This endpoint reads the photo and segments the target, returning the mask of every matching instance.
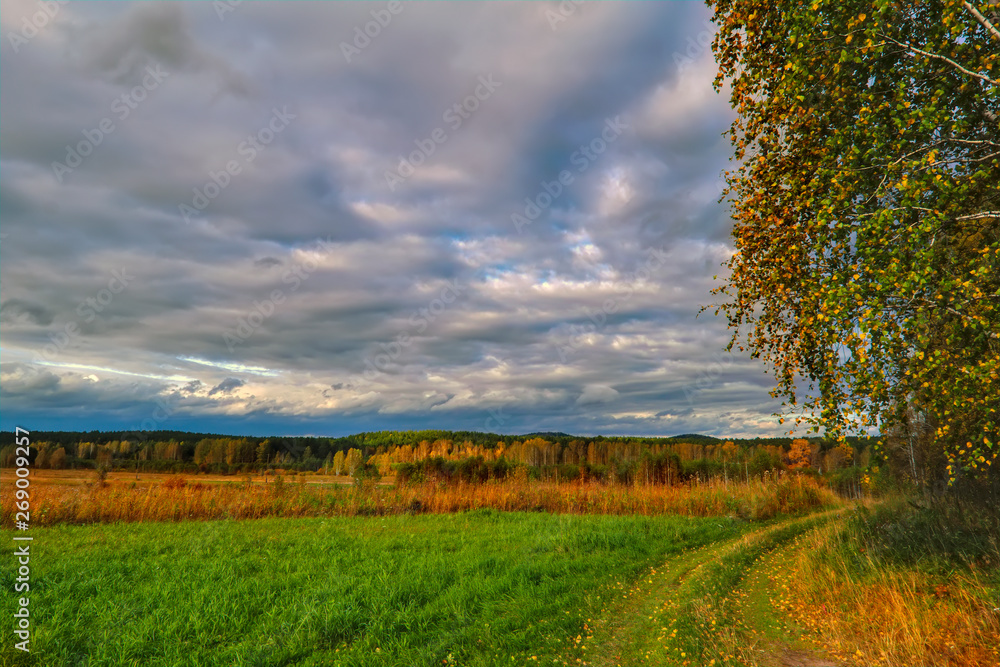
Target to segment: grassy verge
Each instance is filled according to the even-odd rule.
[[[832,527],[804,537],[803,547],[785,562],[783,611],[816,645],[821,645],[849,665],[925,665],[967,667],[1000,663],[1000,558],[993,515],[952,517],[944,510],[915,510],[902,501],[892,501],[873,511],[861,508],[844,528]]]
[[[652,565],[698,546],[738,537],[749,525],[736,519],[508,514],[486,510],[468,513],[417,516],[353,517],[51,527],[34,530],[30,605],[34,633],[30,661],[7,642],[0,653],[2,665],[41,664],[56,667],[75,665],[207,666],[280,665],[476,665],[573,664],[583,654],[575,637],[587,634],[587,624],[636,577]],[[13,570],[5,563],[0,584],[7,591],[13,586]],[[2,614],[13,613],[13,596],[3,597]]]

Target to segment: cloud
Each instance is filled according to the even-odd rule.
[[[50,324],[53,319],[52,313],[42,304],[14,298],[5,300],[0,305],[0,321],[13,323],[22,322],[44,326]]]
[[[281,260],[273,257],[263,257],[254,261],[254,266],[262,268],[269,268],[275,266],[281,265]]]
[[[227,378],[207,392],[209,397],[213,396],[219,393],[223,393],[227,394],[231,393],[236,389],[245,385],[245,383],[241,380],[237,378]]]
[[[58,390],[61,380],[59,376],[45,369],[26,365],[6,363],[0,365],[0,395],[11,397],[24,394],[47,394]]]
[[[217,79],[222,89],[234,95],[245,96],[251,93],[251,83],[221,57],[213,54],[201,46],[192,34],[192,29],[184,5],[169,3],[136,3],[111,21],[87,24],[78,28],[73,39],[86,69],[106,76],[114,82],[135,86],[141,81],[148,68],[160,64],[168,70],[194,72],[207,72]]]
[[[220,21],[211,5],[72,3],[46,35],[0,61],[1,83],[20,94],[0,97],[0,215],[3,219],[0,322],[4,343],[4,427],[15,414],[61,428],[131,428],[150,417],[158,400],[171,404],[170,427],[234,432],[309,433],[427,426],[517,432],[775,434],[767,378],[751,358],[718,359],[728,337],[724,322],[698,313],[731,251],[727,207],[716,200],[731,149],[722,135],[732,117],[726,98],[711,91],[712,57],[704,51],[681,69],[676,60],[704,30],[709,11],[696,3],[587,3],[553,31],[541,3],[409,5],[350,63],[338,45],[369,19],[368,7],[356,3],[242,4]],[[156,63],[171,74],[124,118],[111,107]],[[59,180],[52,168],[107,118],[115,125],[72,172]],[[420,150],[422,163],[393,191],[384,175]],[[542,193],[551,199],[520,232],[510,220]],[[629,125],[614,142],[597,143],[611,118]],[[267,126],[277,109],[296,115],[279,134]],[[501,84],[466,110],[484,76]],[[179,209],[198,193],[208,201],[187,220]],[[70,329],[75,333],[42,364],[38,356]],[[8,5],[0,15],[6,29],[21,19]],[[123,290],[111,280],[124,269],[132,278]]]
[[[614,388],[602,385],[589,385],[584,388],[582,393],[576,401],[576,405],[590,405],[610,402],[617,398],[619,394]]]

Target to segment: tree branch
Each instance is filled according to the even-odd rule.
[[[977,21],[987,29],[996,39],[1000,40],[1000,30],[993,26],[991,22],[974,7],[971,3],[966,0],[963,0],[963,4],[966,9],[973,14]]]
[[[890,37],[883,35],[884,39],[917,54],[943,61],[949,64],[960,71],[970,76],[977,78],[990,84],[991,85],[1000,87],[1000,82],[980,74],[967,69],[951,59],[946,57],[919,49],[907,43],[900,42]]]
[[[1000,211],[986,211],[980,213],[963,216],[955,218],[955,221],[968,221],[982,219],[993,219],[1000,218]]]
[[[925,297],[921,297],[920,300],[932,307],[942,309],[949,312],[963,320],[970,320],[977,324],[981,324],[981,321],[967,314],[958,311],[948,306],[938,303],[931,299]],[[996,339],[1000,339],[1000,333],[994,332],[989,332],[989,337]]]

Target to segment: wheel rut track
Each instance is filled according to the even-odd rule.
[[[711,544],[674,556],[641,577],[638,584],[594,626],[590,645],[581,664],[592,667],[654,665],[688,666],[709,665],[713,658],[689,652],[691,643],[684,635],[670,634],[662,623],[664,617],[673,617],[681,625],[697,627],[694,622],[705,610],[704,600],[708,597],[732,594],[746,586],[748,578],[761,566],[761,559],[786,545],[796,537],[838,518],[844,510],[835,510],[767,525],[730,540]],[[743,664],[812,667],[835,665],[833,661],[797,643],[774,639],[755,654],[760,658],[744,662],[745,655],[715,661],[713,667]],[[732,641],[735,628],[709,625],[698,639],[705,646],[717,645],[727,633]],[[742,568],[724,574],[722,590],[713,590],[711,585],[726,561],[746,561]],[[743,618],[746,627],[752,627],[752,619]]]

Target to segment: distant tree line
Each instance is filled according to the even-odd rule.
[[[239,437],[156,431],[131,440],[122,433],[35,433],[32,464],[38,468],[95,468],[144,471],[231,474],[281,470],[370,477],[396,477],[398,481],[483,481],[523,474],[530,478],[673,484],[692,480],[757,478],[782,468],[839,475],[854,484],[867,461],[870,444],[865,438],[839,445],[819,438],[803,439],[781,438],[725,441],[707,436],[690,435],[671,438],[601,437],[586,439],[565,434],[532,434],[528,436],[503,436],[473,432],[425,431],[384,431],[337,438],[279,438]],[[12,442],[0,445],[0,465],[12,466],[15,448]]]

